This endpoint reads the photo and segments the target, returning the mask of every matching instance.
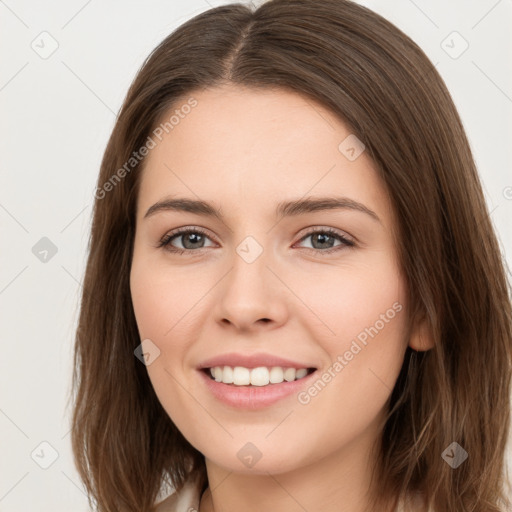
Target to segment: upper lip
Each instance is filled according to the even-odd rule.
[[[243,354],[231,353],[227,353],[210,358],[202,362],[198,367],[198,369],[212,368],[219,366],[227,366],[234,367],[239,366],[248,368],[265,367],[289,367],[297,369],[304,368],[315,368],[310,364],[296,361],[265,353]]]

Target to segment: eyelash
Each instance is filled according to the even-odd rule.
[[[172,253],[182,254],[186,252],[192,253],[201,251],[201,249],[206,249],[206,247],[195,249],[181,249],[170,245],[172,240],[186,234],[200,234],[208,238],[210,238],[203,229],[197,227],[193,228],[180,228],[172,232],[167,234],[162,238],[156,248],[162,248]],[[304,248],[317,253],[330,254],[331,253],[347,247],[353,247],[355,243],[337,231],[331,228],[317,228],[310,231],[302,237],[299,241],[300,242],[317,233],[326,234],[335,238],[341,242],[341,245],[336,246],[329,249]]]

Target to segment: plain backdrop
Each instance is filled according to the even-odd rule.
[[[0,37],[1,173],[0,206],[1,235],[0,298],[2,349],[0,360],[0,512],[25,512],[29,510],[60,512],[87,511],[87,501],[71,456],[67,400],[70,387],[73,340],[87,249],[93,198],[101,158],[119,108],[136,71],[153,48],[176,27],[198,13],[228,2],[199,0],[102,1],[96,0],[49,0],[45,2],[0,0]],[[512,253],[512,175],[511,171],[512,77],[512,0],[414,0],[370,1],[360,1],[393,22],[422,47],[447,84],[464,123],[481,176],[492,218],[509,266]]]

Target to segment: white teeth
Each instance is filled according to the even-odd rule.
[[[228,366],[224,366],[223,371],[221,378],[222,382],[229,384],[229,383],[233,383],[233,370],[232,368]]]
[[[286,368],[284,371],[284,380],[289,381],[294,381],[296,376],[296,370],[293,368]]]
[[[279,367],[272,367],[269,373],[269,382],[274,384],[277,383],[281,383],[283,380],[283,369]]]
[[[251,370],[250,375],[250,381],[251,385],[256,386],[264,386],[269,384],[269,372],[268,368],[264,367],[258,367]]]
[[[273,367],[269,368],[265,367],[259,367],[251,369],[243,367],[218,366],[209,369],[211,376],[218,382],[222,382],[226,384],[233,384],[239,386],[245,386],[249,385],[256,386],[265,386],[269,384],[278,384],[285,381],[289,382],[303,378],[308,374],[308,370],[304,368],[299,369],[291,368]]]
[[[222,381],[223,376],[223,372],[221,368],[219,367],[215,367],[214,370],[214,376],[215,380],[219,382]]]
[[[242,367],[234,367],[233,372],[233,384],[240,385],[249,385],[250,383],[250,370],[246,368]]]
[[[305,377],[307,374],[307,369],[300,369],[296,371],[296,379],[299,379]]]

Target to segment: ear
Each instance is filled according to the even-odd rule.
[[[419,351],[426,351],[432,349],[434,346],[434,341],[433,337],[427,318],[424,316],[415,321],[412,328],[410,338],[408,345],[414,350]]]

